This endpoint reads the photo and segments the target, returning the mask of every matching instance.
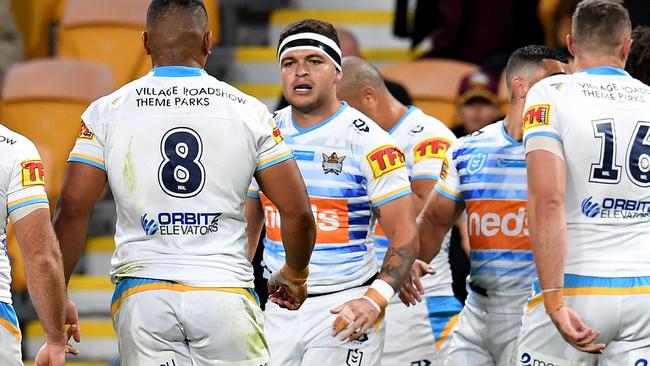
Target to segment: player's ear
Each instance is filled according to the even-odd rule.
[[[335,75],[334,82],[335,84],[339,84],[341,81],[343,76],[343,72],[337,68],[335,70]]]
[[[365,104],[372,109],[375,109],[377,105],[379,102],[379,100],[377,92],[373,87],[369,86],[365,86],[362,91],[362,100],[364,104]]]
[[[203,50],[205,55],[210,55],[211,53],[211,49],[212,35],[213,37],[212,31],[209,31],[204,34],[203,39]]]
[[[146,52],[147,55],[151,55],[151,50],[150,50],[148,34],[146,31],[143,31],[141,36],[144,48],[145,48]]]
[[[574,58],[575,56],[575,48],[574,41],[571,35],[572,34],[567,34],[566,39],[567,48],[570,53]]]
[[[621,48],[621,52],[620,56],[622,60],[627,60],[631,47],[633,43],[633,39],[630,37],[626,37],[626,38]]]
[[[528,87],[526,80],[520,76],[514,76],[511,81],[512,97],[519,99],[525,99],[528,89],[527,91]]]

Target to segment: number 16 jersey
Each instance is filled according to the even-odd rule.
[[[83,113],[81,131],[68,161],[89,164],[105,171],[117,205],[116,248],[111,264],[113,278],[134,277],[169,280],[195,286],[234,287],[252,287],[253,271],[246,257],[245,221],[243,214],[244,199],[253,173],[293,157],[266,107],[257,100],[206,74],[202,69],[176,66],[155,68],[147,75],[96,101]]]

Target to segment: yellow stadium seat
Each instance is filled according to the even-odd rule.
[[[468,73],[478,70],[478,66],[473,64],[454,60],[442,59],[423,59],[389,66],[381,70],[381,74],[387,79],[398,82],[404,86],[412,97],[414,104],[421,108],[424,112],[437,118],[451,128],[457,124],[456,105],[455,101],[457,92],[461,79]]]
[[[151,68],[151,62],[143,47],[141,35],[146,27],[146,15],[150,0],[67,0],[67,4],[59,27],[57,57],[85,59],[107,65],[114,69],[114,86],[119,87],[146,74]],[[205,0],[205,5],[211,20],[209,25],[213,31],[213,40],[218,39],[218,0]]]
[[[0,121],[9,128],[30,138],[36,145],[43,159],[47,174],[47,189],[51,204],[54,204],[60,188],[68,154],[78,134],[81,114],[91,101],[112,91],[112,72],[108,67],[84,61],[56,59],[43,59],[15,65],[8,70],[2,91],[0,105]]]
[[[145,28],[146,13],[150,0],[67,0],[67,5],[59,26],[57,57],[83,59],[107,65],[113,69],[114,75],[113,86],[118,87],[147,73],[151,66],[149,58],[146,54],[142,44],[141,35]]]
[[[31,61],[13,66],[7,72],[0,102],[0,123],[32,140],[36,145],[44,162],[46,173],[46,189],[52,210],[58,198],[68,155],[79,132],[81,114],[91,101],[112,91],[112,72],[108,67],[84,61],[55,59]],[[25,282],[22,261],[13,231],[8,229],[7,245],[12,257],[13,287],[17,291],[25,288]]]
[[[51,47],[50,44],[50,30],[53,24],[57,21],[61,2],[66,0],[11,0],[10,5],[11,12],[18,31],[21,37],[23,45],[23,55],[25,59],[49,56]]]

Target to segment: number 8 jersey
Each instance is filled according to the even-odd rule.
[[[620,69],[608,67],[599,67],[581,71],[575,74],[550,77],[536,84],[528,94],[524,118],[524,141],[527,152],[539,149],[551,151],[566,161],[566,178],[565,209],[568,233],[567,273],[604,277],[645,276],[650,274],[650,88]]]
[[[252,287],[253,271],[245,255],[246,248],[245,225],[243,208],[246,191],[255,172],[293,157],[266,107],[257,100],[206,74],[202,69],[172,66],[155,68],[149,74],[94,102],[83,114],[81,131],[68,162],[85,163],[106,171],[117,206],[116,249],[111,262],[113,277],[137,277],[169,280],[195,286],[234,287]]]

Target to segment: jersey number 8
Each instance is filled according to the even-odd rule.
[[[166,132],[161,141],[161,151],[163,159],[158,171],[159,184],[164,192],[171,196],[179,198],[188,198],[197,195],[202,189],[205,183],[205,171],[203,166],[200,161],[203,148],[201,138],[194,130],[184,127],[179,127]]]

